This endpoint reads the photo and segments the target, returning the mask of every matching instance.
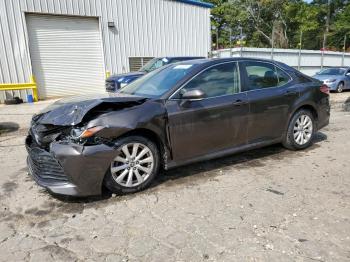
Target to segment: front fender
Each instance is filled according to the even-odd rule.
[[[116,138],[130,131],[137,129],[147,129],[155,133],[160,136],[164,135],[166,119],[166,110],[161,102],[154,102],[150,101],[152,102],[145,103],[141,106],[129,108],[122,110],[114,111],[106,113],[90,121],[87,125],[87,127],[100,126],[105,126],[106,128],[102,129],[97,135],[104,138]]]

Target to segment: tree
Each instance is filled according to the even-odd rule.
[[[219,44],[223,42],[221,38],[220,40],[222,30],[226,22],[225,18],[226,8],[225,4],[229,1],[227,0],[208,0],[207,2],[213,3],[215,7],[211,10],[211,31],[213,43],[214,43],[218,42]],[[219,37],[219,39],[215,38]]]
[[[324,23],[323,18],[327,12],[319,6],[313,5],[308,4],[304,2],[298,2],[290,4],[286,7],[287,22],[291,30],[287,31],[290,36],[291,40],[290,46],[296,48],[294,47],[299,47],[299,44],[303,44],[301,48],[318,49],[321,47],[321,41],[323,33],[323,29],[322,28]],[[300,36],[302,32],[303,35],[302,43],[300,43]]]
[[[288,47],[288,38],[286,33],[287,27],[286,21],[285,17],[284,6],[288,1],[284,0],[245,0],[241,1],[241,3],[249,17],[251,23],[254,28],[271,46],[273,45],[279,47]]]
[[[349,40],[350,32],[350,4],[348,4],[336,14],[334,19],[334,23],[331,27],[332,34],[331,37],[331,44],[340,50],[342,49],[344,44],[343,40],[346,34],[347,35]]]
[[[214,44],[216,41],[216,35],[218,32],[218,41],[220,48],[225,47],[229,47],[230,39],[230,31],[238,41],[239,29],[242,26],[246,44],[249,46],[260,47],[271,47],[273,43],[274,47],[286,48],[299,48],[301,32],[303,34],[302,43],[302,48],[319,50],[322,46],[323,38],[326,28],[327,20],[329,23],[329,33],[327,33],[327,47],[333,49],[342,50],[344,35],[350,33],[350,0],[319,0],[315,0],[310,3],[305,2],[302,0],[207,0],[215,5],[211,12],[212,14],[212,24],[215,29],[212,32]]]

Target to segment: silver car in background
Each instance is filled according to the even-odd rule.
[[[312,77],[321,81],[329,87],[331,91],[335,91],[339,93],[341,93],[343,90],[350,89],[350,68],[348,67],[335,67],[331,68],[327,68],[322,70]]]

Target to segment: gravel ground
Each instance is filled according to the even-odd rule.
[[[315,144],[305,151],[291,152],[278,145],[180,168],[162,174],[150,189],[133,195],[74,199],[59,198],[52,196],[36,185],[27,174],[25,162],[26,154],[23,143],[31,115],[53,101],[38,102],[34,105],[0,106],[0,261],[174,261],[350,261],[350,112],[344,110],[344,102],[350,95],[350,91],[342,94],[332,94],[332,113],[330,125],[317,134]]]

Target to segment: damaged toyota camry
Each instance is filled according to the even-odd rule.
[[[329,90],[323,83],[311,78],[284,64],[273,61],[243,58],[229,58],[225,59],[204,59],[188,61],[169,65],[152,72],[121,89],[116,95],[74,98],[58,101],[33,117],[30,130],[26,140],[29,172],[37,183],[55,194],[78,196],[99,195],[104,187],[115,193],[130,193],[139,191],[149,186],[161,169],[165,170],[182,165],[214,158],[276,143],[282,143],[286,148],[294,150],[303,149],[311,145],[315,132],[328,124],[330,115]]]

